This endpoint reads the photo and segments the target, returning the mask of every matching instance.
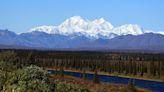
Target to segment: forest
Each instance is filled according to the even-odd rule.
[[[148,53],[121,53],[111,52],[107,52],[79,51],[34,51],[28,50],[26,51],[22,50],[19,50],[15,51],[17,54],[17,64],[23,65],[28,64],[33,64],[41,67],[48,68],[53,67],[51,68],[56,68],[60,69],[62,67],[66,69],[84,70],[89,71],[99,70],[100,72],[115,73],[123,74],[128,75],[140,75],[141,77],[144,76],[149,76],[161,78],[164,76],[164,54]]]
[[[1,72],[0,80],[1,78],[0,90],[3,92],[11,92],[8,90],[14,90],[12,89],[18,90],[15,92],[33,92],[35,89],[35,92],[86,92],[90,92],[90,90],[88,89],[83,88],[79,87],[73,87],[76,85],[69,85],[64,83],[60,81],[54,81],[52,82],[50,77],[47,73],[46,69],[54,69],[58,71],[61,71],[59,75],[63,77],[62,72],[66,70],[77,70],[82,72],[82,74],[86,72],[91,72],[95,73],[94,83],[99,83],[98,79],[96,79],[96,75],[102,72],[106,73],[107,74],[117,74],[130,76],[134,76],[147,77],[153,80],[153,79],[157,78],[161,80],[163,80],[164,76],[164,59],[163,54],[155,53],[131,53],[111,52],[89,51],[50,51],[28,50],[1,50],[0,53],[0,74]],[[76,91],[59,91],[62,90],[61,84],[62,86],[64,85],[71,89]],[[133,85],[133,83],[131,79],[129,84]],[[124,91],[127,92],[137,92],[135,91]],[[130,87],[130,89],[133,89],[133,87]],[[104,91],[98,91],[101,92],[106,92]],[[36,86],[31,86],[34,85]],[[9,91],[4,91],[7,90]]]

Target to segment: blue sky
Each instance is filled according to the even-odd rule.
[[[29,30],[30,28],[42,25],[58,25],[64,21],[66,19],[72,16],[80,16],[86,19],[92,20],[94,19],[101,18],[101,17],[111,22],[114,26],[118,26],[131,23],[132,24],[137,24],[141,25],[144,29],[147,29],[157,31],[164,31],[164,0],[0,0],[0,29],[8,29],[15,32],[19,33],[20,32],[25,32]]]

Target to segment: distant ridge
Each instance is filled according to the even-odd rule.
[[[57,26],[41,26],[32,28],[27,32],[22,33],[18,34],[8,30],[0,30],[0,48],[6,48],[27,49],[31,49],[52,50],[86,50],[91,51],[89,50],[101,51],[99,50],[106,51],[104,50],[111,51],[145,51],[162,52],[164,49],[164,37],[163,32],[151,32],[143,29],[143,28],[136,24],[126,24],[121,26],[115,27],[109,22],[102,18],[93,20],[91,21],[83,18],[79,16],[73,16],[73,17],[66,19],[64,22]]]
[[[0,47],[1,49],[5,48],[22,49],[31,49],[50,50],[74,50],[78,51],[78,50],[97,51],[138,51],[145,51],[150,52],[148,51],[157,52],[163,52],[164,50],[164,35],[152,33],[146,33],[139,35],[123,35],[119,36],[109,39],[105,39],[101,38],[97,39],[92,39],[85,36],[68,36],[56,34],[50,34],[43,32],[36,31],[32,32],[24,33],[20,34],[16,34],[13,32],[6,30],[0,30]]]

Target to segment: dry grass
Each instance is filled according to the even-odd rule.
[[[123,92],[123,89],[125,85],[118,84],[108,83],[103,83],[95,84],[91,81],[90,80],[86,80],[70,76],[64,75],[63,77],[55,75],[51,75],[51,78],[56,79],[62,81],[64,81],[71,84],[81,86],[79,87],[90,89],[91,91],[96,92],[98,90],[106,90],[108,92],[108,91],[111,92]],[[138,88],[137,87],[138,92],[151,92],[149,91],[144,89]]]

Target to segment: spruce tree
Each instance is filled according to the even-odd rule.
[[[82,79],[86,79],[86,74],[84,68],[81,74],[81,77]]]
[[[133,79],[129,79],[128,83],[129,84],[125,87],[124,92],[137,92],[137,91],[134,84],[134,80]]]
[[[64,70],[62,66],[61,65],[59,73],[62,78],[64,75]]]
[[[100,83],[98,73],[96,69],[93,76],[93,83]]]

